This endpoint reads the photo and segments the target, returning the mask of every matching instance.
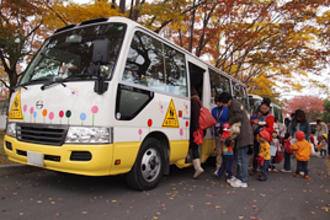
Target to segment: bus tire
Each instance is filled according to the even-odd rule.
[[[126,181],[129,186],[135,189],[140,190],[148,190],[152,189],[158,185],[163,174],[164,160],[164,154],[162,148],[161,150],[161,145],[160,141],[152,137],[146,139],[143,143],[141,147],[134,165],[130,172],[126,176]]]

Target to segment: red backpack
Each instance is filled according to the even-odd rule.
[[[287,154],[293,154],[293,150],[290,148],[290,144],[291,145],[289,140],[288,139],[284,141],[284,149]]]
[[[202,106],[200,110],[199,123],[199,128],[203,130],[204,130],[213,126],[217,124],[217,122],[213,116],[208,109],[201,105]]]

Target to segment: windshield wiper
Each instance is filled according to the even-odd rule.
[[[40,90],[44,90],[50,86],[56,84],[60,84],[64,87],[66,87],[66,84],[64,84],[65,80],[66,82],[68,78],[64,79],[63,79],[55,81],[47,82],[43,84],[40,88],[42,89]]]
[[[47,82],[46,82],[40,87],[42,91],[43,90],[52,85],[56,84],[60,84],[64,87],[66,87],[66,85],[67,84],[63,83],[73,79],[74,78],[78,78],[82,75],[72,75],[66,78],[53,81]]]
[[[46,80],[44,79],[34,79],[36,80],[32,80],[26,83],[20,84],[16,86],[15,87],[15,88],[22,87],[27,90],[27,87],[25,86],[32,84],[36,82],[41,82]]]

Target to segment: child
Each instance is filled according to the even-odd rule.
[[[305,135],[304,132],[300,131],[296,132],[296,139],[297,141],[292,145],[290,147],[296,154],[297,166],[295,174],[295,177],[299,177],[299,173],[300,171],[304,172],[304,176],[307,180],[309,178],[308,173],[308,162],[312,153],[311,150],[311,144],[305,139]]]
[[[222,163],[222,148],[221,143],[222,145],[221,139],[221,135],[223,127],[222,126],[228,121],[228,117],[229,111],[228,107],[222,105],[224,104],[219,101],[219,95],[217,95],[215,100],[217,105],[217,106],[212,109],[212,114],[215,119],[216,119],[217,123],[214,127],[214,134],[216,141],[216,169],[214,173],[216,176],[218,172]]]
[[[222,145],[222,162],[221,166],[216,175],[219,177],[221,177],[226,170],[227,174],[227,180],[228,180],[232,179],[233,175],[232,174],[232,165],[234,158],[233,149],[234,141],[231,140],[230,135],[230,131],[227,125],[229,124],[227,123],[225,124],[224,125],[223,132],[221,138],[223,142]]]
[[[280,143],[278,138],[277,131],[273,131],[272,134],[272,141],[270,143],[271,148],[270,152],[271,156],[270,166],[268,170],[268,171],[272,172],[276,172],[277,173],[278,171],[275,166],[274,164],[276,163],[276,157],[277,151],[280,151]]]
[[[258,160],[259,164],[261,167],[261,173],[258,178],[259,181],[266,181],[268,177],[267,174],[267,170],[269,166],[271,157],[270,154],[270,146],[268,142],[271,139],[270,136],[269,132],[265,130],[261,130],[258,135],[257,138],[257,139],[260,144],[260,151],[258,155]]]
[[[320,152],[320,156],[324,158],[327,156],[327,151],[328,145],[327,141],[328,137],[327,134],[323,134],[321,138],[320,144],[321,146]]]

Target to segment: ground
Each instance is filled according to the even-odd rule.
[[[13,219],[122,219],[172,220],[177,219],[183,220],[220,219],[273,220],[296,220],[326,220],[330,219],[330,188],[329,184],[330,178],[328,173],[325,159],[314,156],[309,163],[310,179],[298,178],[293,177],[292,173],[271,173],[267,182],[258,182],[255,177],[249,177],[249,187],[245,189],[241,188],[232,188],[221,178],[216,178],[212,176],[215,167],[209,164],[203,164],[206,172],[197,179],[192,179],[193,172],[192,168],[179,169],[171,166],[171,174],[163,178],[157,188],[149,191],[136,191],[127,187],[124,176],[102,177],[90,177],[60,173],[28,166],[0,167],[0,220]],[[292,159],[293,169],[296,163]]]

